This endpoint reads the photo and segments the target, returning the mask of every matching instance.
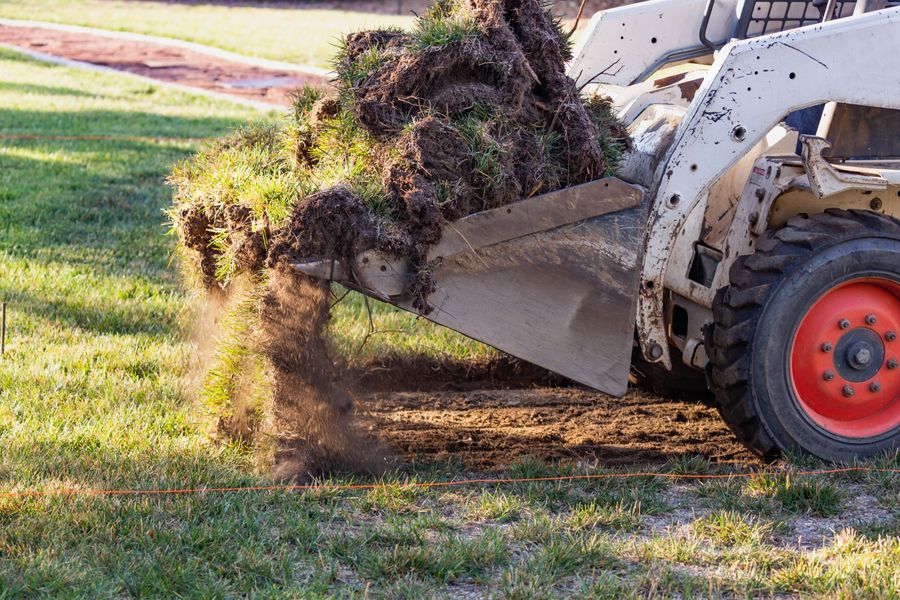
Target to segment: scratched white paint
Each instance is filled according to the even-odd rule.
[[[829,101],[900,109],[900,8],[893,8],[729,44],[721,50],[679,129],[658,191],[649,226],[648,245],[643,268],[644,280],[653,284],[643,286],[637,316],[641,346],[645,354],[657,343],[664,351],[660,362],[671,366],[662,314],[665,274],[674,241],[689,214],[712,184],[789,113],[795,110]]]

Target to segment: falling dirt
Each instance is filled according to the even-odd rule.
[[[200,300],[196,309],[192,315],[192,329],[190,335],[190,342],[193,347],[191,358],[192,362],[188,370],[190,377],[186,384],[187,389],[194,393],[202,382],[202,376],[208,369],[215,355],[215,338],[219,335],[221,316],[227,303],[227,295],[210,289]]]
[[[275,457],[274,474],[276,478],[302,481],[334,471],[373,474],[382,473],[390,460],[391,453],[385,444],[367,432],[355,415],[353,400],[341,377],[342,369],[335,365],[332,351],[324,334],[329,314],[330,302],[326,283],[299,275],[288,268],[277,268],[270,271],[266,292],[260,303],[260,324],[259,339],[261,351],[268,358],[272,385],[274,430],[278,441]]]
[[[716,463],[758,464],[758,460],[737,441],[714,409],[704,404],[663,398],[638,390],[632,390],[623,398],[615,398],[578,387],[470,391],[406,392],[363,393],[358,400],[360,407],[374,422],[382,436],[398,447],[406,458],[424,461],[458,460],[471,469],[487,471],[501,470],[526,457],[534,457],[550,462],[561,461],[569,463],[587,462],[605,465],[658,464],[683,456],[702,456]]]

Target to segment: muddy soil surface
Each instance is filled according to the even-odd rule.
[[[301,85],[323,83],[323,77],[301,72],[263,68],[163,44],[119,39],[105,36],[55,30],[37,27],[0,26],[0,42],[33,51],[125,71],[163,81],[231,95],[277,106],[290,105],[290,94]]]
[[[737,442],[714,408],[701,403],[666,399],[633,389],[623,398],[615,398],[577,386],[516,389],[491,389],[474,391],[380,392],[361,394],[358,398],[358,410],[373,420],[381,435],[398,447],[406,459],[431,460],[460,460],[469,468],[488,471],[503,469],[527,455],[550,461],[587,462],[611,466],[659,464],[681,455],[701,455],[716,463],[759,465],[758,461]]]

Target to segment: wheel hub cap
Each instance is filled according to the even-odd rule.
[[[862,369],[871,362],[872,353],[871,348],[864,346],[862,347],[856,347],[852,349],[851,355],[848,360],[853,368],[858,370]]]
[[[796,399],[809,418],[818,425],[831,433],[852,438],[867,438],[890,431],[900,424],[900,369],[893,367],[900,356],[900,342],[895,334],[900,327],[900,284],[881,278],[855,279],[832,288],[816,301],[803,318],[795,334],[790,356],[790,373]]]
[[[884,343],[876,332],[865,327],[859,327],[848,331],[838,338],[833,357],[833,368],[838,376],[849,382],[858,383],[866,381],[874,377],[884,365],[885,351]]]

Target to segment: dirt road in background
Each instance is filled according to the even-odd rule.
[[[209,55],[174,45],[116,38],[80,32],[63,31],[40,27],[27,27],[0,25],[0,43],[61,58],[89,63],[139,75],[162,81],[230,95],[276,106],[289,106],[291,92],[302,85],[323,83],[324,78],[318,75],[291,70],[272,69]]]

